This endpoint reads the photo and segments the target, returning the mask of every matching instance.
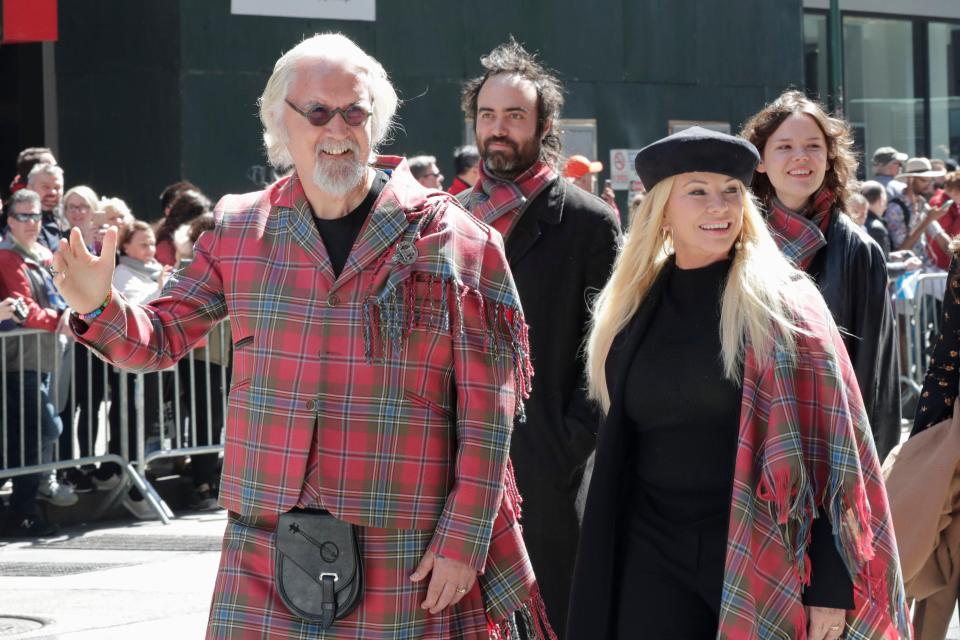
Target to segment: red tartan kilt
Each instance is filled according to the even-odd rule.
[[[409,580],[433,535],[433,531],[357,528],[364,565],[364,596],[360,605],[345,619],[336,621],[326,633],[318,625],[293,616],[280,600],[274,584],[276,517],[245,518],[231,513],[224,536],[221,559],[212,602],[207,634],[208,639],[284,638],[392,640],[399,637],[444,640],[453,638],[488,639],[487,622],[480,591],[477,585],[455,606],[434,616],[419,608],[426,596],[429,578],[416,585]]]

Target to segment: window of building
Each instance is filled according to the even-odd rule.
[[[843,23],[845,116],[851,124],[858,147],[868,158],[877,147],[892,146],[912,156],[926,153],[924,98],[918,94],[914,50],[914,25],[913,21],[870,17],[844,16]]]
[[[804,79],[806,92],[808,96],[814,99],[825,101],[829,90],[829,55],[828,24],[826,15],[807,13],[804,17]]]
[[[928,36],[929,66],[930,120],[930,136],[932,157],[944,159],[948,157],[956,158],[960,157],[960,24],[953,24],[930,22]]]

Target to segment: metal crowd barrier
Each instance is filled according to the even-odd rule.
[[[898,327],[901,368],[900,378],[903,406],[907,406],[919,397],[931,355],[933,345],[939,335],[940,316],[947,279],[947,273],[922,273],[899,281],[894,300]]]
[[[73,342],[58,336],[56,355],[47,394],[57,413],[68,416],[70,424],[62,424],[69,450],[62,450],[63,438],[51,445],[50,433],[45,441],[41,423],[27,424],[26,403],[35,403],[37,417],[44,410],[40,388],[44,373],[23,369],[23,360],[17,357],[29,344],[41,354],[42,340],[50,332],[18,329],[0,333],[0,479],[89,465],[115,463],[127,480],[106,493],[95,514],[97,518],[121,499],[131,484],[137,488],[164,525],[174,515],[147,479],[145,470],[159,459],[221,453],[229,383],[231,348],[229,320],[217,324],[207,337],[207,344],[195,348],[176,366],[158,374],[129,373],[104,363],[88,350],[74,361]],[[85,369],[83,389],[79,389],[74,364]],[[30,382],[36,382],[37,392],[29,398],[26,389]],[[44,443],[54,452],[44,460]],[[11,408],[20,418],[10,425]],[[100,395],[93,397],[99,383]]]

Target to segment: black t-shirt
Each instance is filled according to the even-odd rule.
[[[346,261],[363,225],[389,178],[385,172],[378,170],[370,190],[362,202],[353,210],[343,217],[335,219],[321,219],[314,216],[315,223],[328,254],[335,276],[339,276],[343,269]]]

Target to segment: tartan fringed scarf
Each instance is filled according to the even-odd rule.
[[[826,188],[822,188],[814,195],[811,207],[806,210],[812,213],[808,216],[791,210],[775,197],[771,201],[767,218],[768,227],[782,252],[797,268],[806,271],[817,252],[828,244],[825,235],[829,225],[830,215],[835,199],[834,194]]]
[[[813,520],[822,506],[832,525],[836,547],[853,579],[855,608],[847,612],[844,637],[858,639],[908,639],[912,637],[895,539],[880,467],[856,379],[835,324],[812,283],[800,281],[790,314],[804,333],[797,335],[797,354],[786,354],[779,345],[768,358],[760,358],[748,344],[745,355],[740,437],[738,444],[718,638],[806,638],[806,616],[801,600],[803,585],[809,584],[811,568],[807,553]]]
[[[519,522],[522,502],[516,483],[512,463],[508,458],[504,479],[504,495],[492,532],[485,570],[478,578],[487,614],[489,640],[558,640],[548,620],[545,605],[534,578],[532,567],[525,552],[518,554],[518,549],[523,547]],[[526,575],[527,579],[521,582],[516,579],[518,574]]]
[[[534,199],[557,178],[557,174],[549,164],[538,161],[512,181],[501,180],[488,174],[482,161],[479,166],[479,176],[471,195],[471,208],[474,216],[498,230],[505,239],[528,203]]]

